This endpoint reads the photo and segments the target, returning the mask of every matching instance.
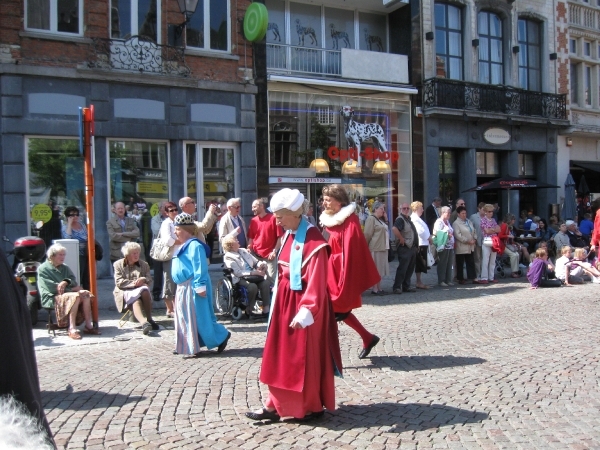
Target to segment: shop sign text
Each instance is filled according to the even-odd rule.
[[[330,159],[344,162],[350,159],[357,160],[359,156],[365,160],[391,160],[392,163],[399,161],[399,153],[394,151],[388,151],[382,152],[373,147],[368,147],[363,151],[359,152],[353,148],[347,150],[345,149],[339,149],[332,145],[328,150],[327,154]]]

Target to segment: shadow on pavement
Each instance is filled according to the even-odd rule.
[[[371,356],[370,359],[371,364],[366,366],[360,366],[354,367],[348,366],[345,368],[380,368],[385,367],[399,371],[408,371],[427,370],[481,364],[486,362],[486,360],[478,357],[466,357],[447,355],[425,355],[423,356]]]
[[[400,433],[408,431],[420,431],[458,424],[477,423],[489,418],[487,413],[458,408],[441,404],[401,403],[380,403],[369,405],[340,405],[336,411],[327,414],[322,421],[311,422],[312,426],[326,428],[332,430],[344,430],[356,428],[387,426],[393,427],[387,432]]]
[[[116,394],[93,390],[73,391],[71,385],[68,385],[66,390],[62,391],[41,391],[42,401],[45,409],[81,410],[106,409],[110,407],[119,407],[129,403],[135,403],[146,398],[142,396],[131,396],[120,394]]]

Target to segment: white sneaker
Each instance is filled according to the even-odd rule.
[[[442,287],[448,287],[449,285],[444,282],[442,282],[438,284]]]
[[[599,284],[600,284],[600,277],[592,277],[592,283]]]

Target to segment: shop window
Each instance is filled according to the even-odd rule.
[[[75,139],[35,138],[26,139],[29,175],[29,201],[32,226],[41,220],[44,224],[39,234],[45,241],[47,245],[51,245],[53,239],[62,239],[61,230],[64,209],[68,206],[76,206],[80,211],[82,223],[86,223],[85,218],[85,205],[84,160],[79,151],[79,141]]]
[[[439,194],[442,199],[449,204],[453,203],[454,200],[458,194],[457,187],[456,153],[455,151],[449,150],[440,150],[439,155]]]
[[[163,142],[131,141],[122,141],[110,140],[109,145],[110,169],[110,193],[111,203],[120,201],[125,203],[129,215],[130,206],[134,203],[146,205],[146,210],[138,223],[141,232],[140,243],[144,243],[144,251],[147,258],[152,238],[152,231],[150,225],[151,217],[158,213],[158,204],[162,201],[168,200],[168,181],[167,144]]]
[[[462,13],[461,9],[453,5],[442,3],[435,3],[435,26],[436,32],[435,39],[437,60],[439,61],[441,75],[447,78],[463,80],[463,68]]]
[[[140,36],[155,43],[159,43],[159,32],[158,28],[160,7],[160,0],[111,0],[111,37],[114,39],[128,39],[135,35]]]
[[[535,166],[535,155],[531,154],[523,153],[519,153],[518,157],[519,163],[519,176],[530,177],[535,177],[536,173]]]
[[[229,51],[230,5],[229,0],[199,0],[197,8],[186,27],[186,43],[188,47],[198,48],[210,50],[225,51]]]
[[[318,108],[318,122],[323,125],[333,125],[334,123],[334,112],[332,108],[330,107],[320,107],[322,108]]]
[[[500,174],[499,161],[498,154],[494,152],[476,152],[476,166],[477,176],[497,176]]]
[[[479,82],[486,84],[503,84],[503,49],[502,22],[498,16],[492,13],[483,11],[478,14],[479,44]]]
[[[518,19],[518,35],[519,51],[518,55],[519,67],[519,83],[522,88],[533,91],[541,91],[541,25],[537,22],[525,19]]]
[[[82,25],[83,0],[26,0],[25,6],[26,18],[26,30],[45,31],[60,34],[64,33],[81,35]]]

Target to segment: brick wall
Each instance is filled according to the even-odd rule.
[[[109,0],[84,1],[84,36],[71,38],[47,36],[41,38],[39,33],[24,32],[24,0],[1,0],[0,5],[0,62],[37,66],[46,66],[72,68],[84,66],[86,61],[95,59],[94,49],[89,38],[109,38]],[[242,19],[251,0],[231,0],[231,54],[240,59],[227,59],[202,55],[186,54],[186,63],[191,69],[193,78],[233,83],[245,83],[244,77],[252,77],[252,45],[243,38]],[[162,41],[166,44],[168,33],[168,25],[182,23],[183,19],[176,0],[162,0],[162,21],[161,25]]]

